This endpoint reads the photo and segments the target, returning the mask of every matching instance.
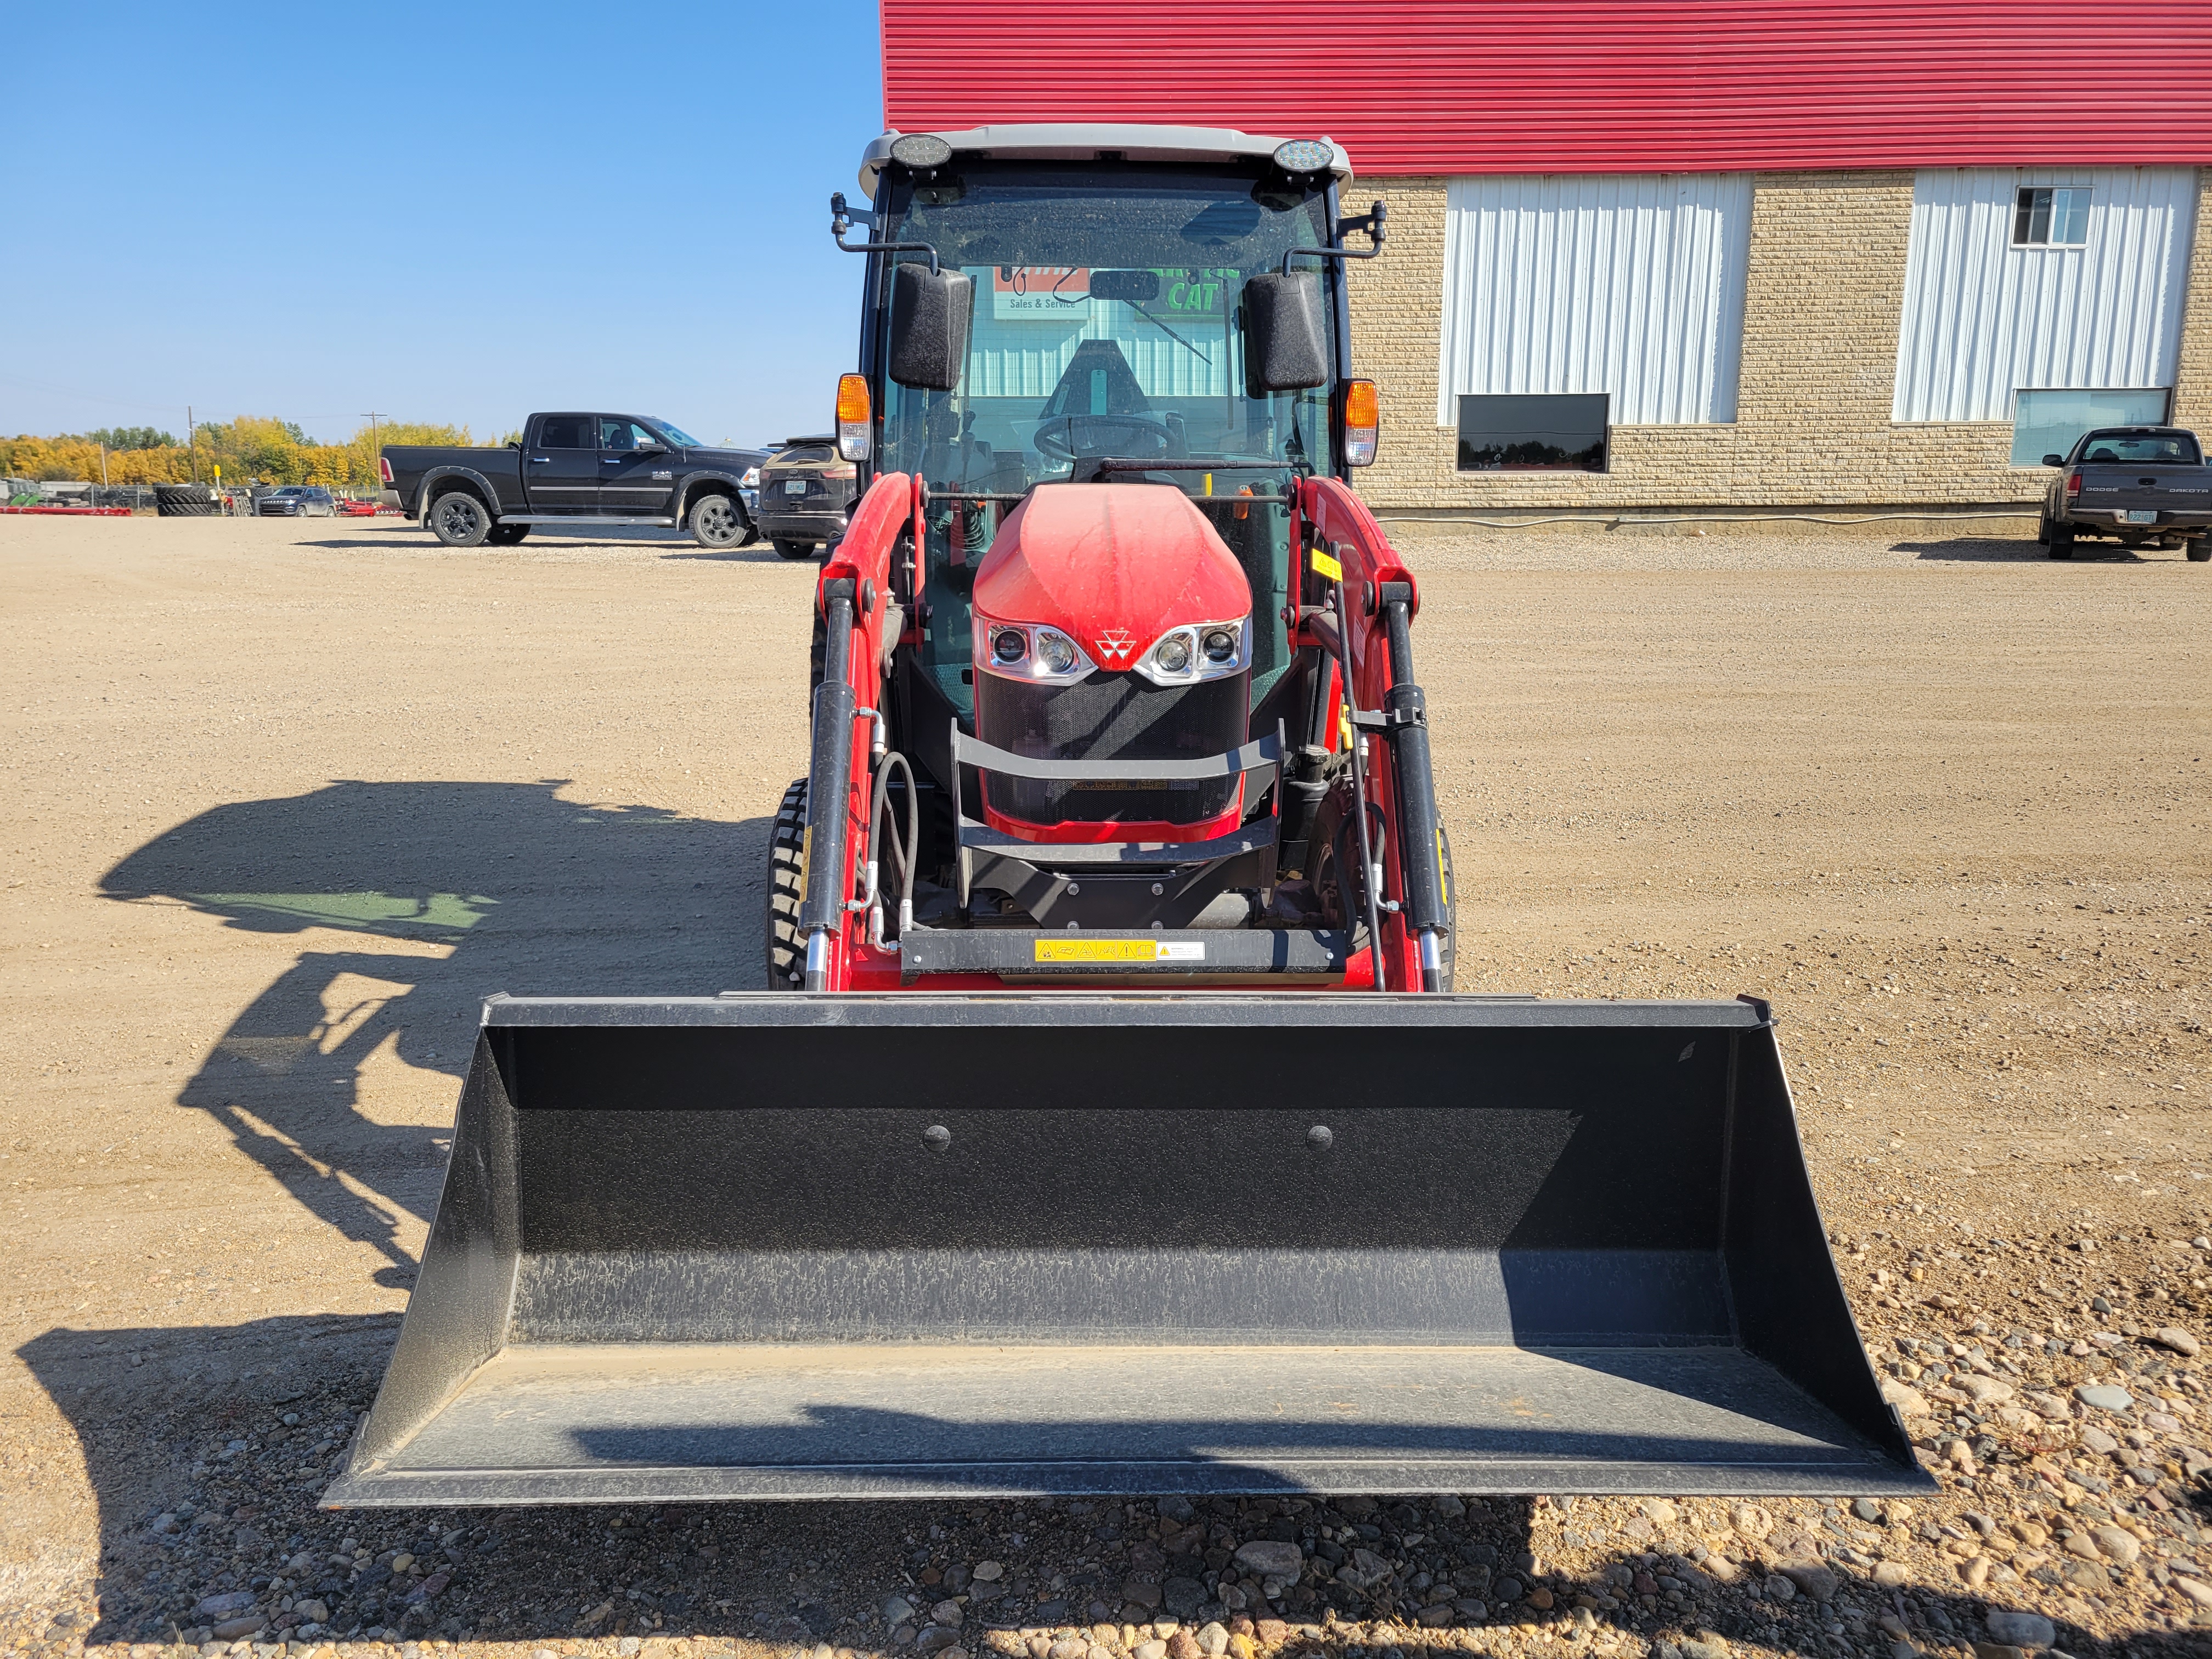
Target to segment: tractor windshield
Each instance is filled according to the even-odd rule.
[[[929,244],[945,268],[962,270],[975,285],[969,347],[962,384],[949,392],[900,386],[886,373],[887,330],[879,330],[875,380],[884,404],[882,470],[921,473],[933,496],[926,563],[931,623],[923,656],[939,687],[966,714],[969,707],[966,586],[1004,514],[1034,484],[1101,477],[1100,461],[1174,460],[1175,468],[1111,472],[1118,482],[1180,487],[1198,500],[1251,579],[1255,613],[1255,700],[1278,678],[1289,657],[1279,621],[1289,572],[1287,489],[1296,474],[1331,471],[1330,389],[1255,395],[1248,386],[1237,307],[1245,278],[1281,268],[1286,251],[1329,243],[1327,191],[1295,184],[1266,168],[1007,161],[966,163],[922,179],[891,178],[880,196],[875,240]],[[877,305],[887,306],[888,270]]]

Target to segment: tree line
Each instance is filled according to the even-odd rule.
[[[473,441],[467,426],[399,422],[365,423],[343,442],[325,444],[311,440],[293,422],[272,417],[240,416],[226,422],[200,422],[187,441],[151,427],[103,428],[81,434],[0,438],[0,476],[39,481],[69,480],[102,482],[102,446],[105,449],[105,481],[114,485],[213,481],[218,466],[224,483],[319,484],[332,488],[380,489],[377,452],[381,444],[468,445]]]

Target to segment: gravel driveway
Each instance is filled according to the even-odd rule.
[[[2054,564],[2012,528],[1969,537],[1926,526],[1671,535],[1394,527],[1425,580],[1418,639],[1462,892],[1459,988],[1597,996],[1767,994],[1779,1011],[1815,1181],[1863,1334],[1943,1490],[1926,1503],[1348,1498],[321,1513],[313,1505],[381,1371],[420,1251],[477,1001],[485,992],[706,993],[759,982],[758,870],[776,797],[803,766],[806,567],[632,540],[456,554],[387,522],[0,521],[3,844],[0,1165],[12,1242],[0,1400],[0,1648],[289,1655],[881,1653],[1027,1659],[1596,1655],[1968,1654],[1972,1644],[2197,1654],[2212,1616],[2205,1366],[2212,1272],[2206,948],[2212,925],[2212,577],[2173,555]]]

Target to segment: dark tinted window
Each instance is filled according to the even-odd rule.
[[[1606,471],[1609,400],[1607,393],[1544,395],[1465,395],[1459,399],[1458,470],[1465,471]]]
[[[2151,435],[2102,433],[2091,434],[2084,459],[2094,464],[2198,465],[2201,459],[2195,439],[2185,434],[2173,434]]]
[[[833,459],[831,447],[825,446],[790,446],[778,452],[771,458],[771,464],[779,465],[790,463],[817,464],[827,462]]]
[[[540,447],[569,449],[597,448],[597,445],[591,441],[589,416],[561,415],[547,416],[541,423],[538,442]]]

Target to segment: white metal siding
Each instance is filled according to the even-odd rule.
[[[1753,191],[1749,173],[1478,176],[1449,181],[1437,422],[1455,427],[1461,394],[1610,392],[1614,424],[1733,422],[1735,417]]]
[[[2014,392],[2024,388],[2150,388],[2172,386],[2195,214],[2196,176],[2193,167],[1926,168],[1917,174],[1899,337],[1893,418],[1899,422],[2003,421],[2012,417]],[[2074,247],[2011,246],[2016,190],[2022,185],[2086,186],[2092,191],[2086,245]]]

